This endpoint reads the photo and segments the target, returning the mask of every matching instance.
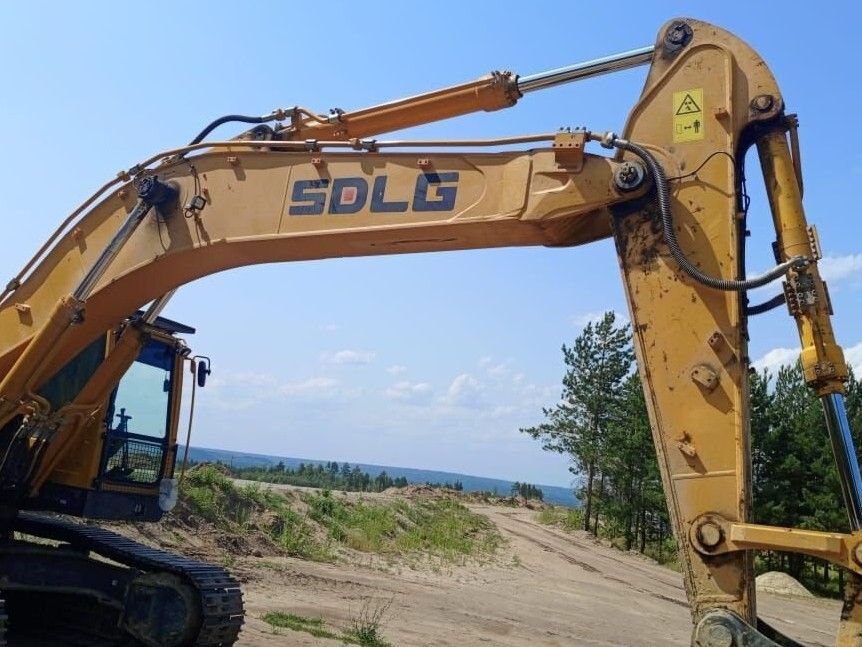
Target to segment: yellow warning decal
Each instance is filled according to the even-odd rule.
[[[673,93],[673,139],[674,143],[700,140],[704,139],[704,105],[702,88],[696,88]]]

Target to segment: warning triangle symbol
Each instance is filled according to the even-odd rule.
[[[692,114],[701,112],[701,109],[688,92],[686,94],[683,100],[680,104],[675,114],[678,115]]]

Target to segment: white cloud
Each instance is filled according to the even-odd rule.
[[[277,378],[273,375],[268,373],[249,371],[243,371],[239,372],[231,372],[226,374],[225,378],[225,382],[246,386],[274,386],[277,382]]]
[[[300,382],[286,383],[279,387],[279,392],[283,395],[288,397],[295,396],[310,396],[315,397],[331,395],[339,382],[333,378],[325,377],[313,377]]]
[[[234,371],[225,369],[216,371],[207,379],[207,392],[228,391],[235,395],[239,392],[253,392],[254,396],[259,399],[273,392],[278,387],[278,379],[271,373],[250,371]],[[224,395],[220,395],[219,400],[229,399]]]
[[[220,373],[217,380],[213,377],[208,383],[206,391],[218,394],[212,404],[221,409],[234,410],[248,409],[266,402],[272,403],[284,398],[303,397],[315,398],[352,395],[349,390],[340,388],[337,379],[326,377],[314,377],[294,382],[283,382],[271,374],[248,371],[239,372],[226,371]]]
[[[408,381],[399,381],[386,389],[384,393],[387,398],[412,403],[419,403],[429,401],[433,390],[430,384],[423,382],[415,383]]]
[[[581,328],[590,323],[598,323],[602,318],[606,311],[590,311],[576,315],[572,319],[572,323],[576,326]],[[616,319],[616,325],[623,325],[629,322],[628,315],[613,309]]]
[[[511,360],[507,360],[500,362],[495,361],[494,357],[486,356],[479,359],[478,366],[481,368],[490,376],[496,378],[502,378],[508,375],[511,371]]]
[[[327,323],[329,324],[326,324],[321,327],[323,331],[328,332],[333,332],[338,330],[338,326],[336,324],[332,323]]]
[[[386,371],[392,375],[399,375],[407,371],[407,367],[400,365],[394,365],[387,368],[386,367]]]
[[[470,374],[465,373],[456,376],[447,391],[444,401],[449,405],[467,407],[475,407],[480,404],[484,388],[478,380]]]
[[[572,320],[575,325],[579,327],[583,327],[592,322],[600,320],[604,313],[601,311],[591,311],[583,313],[574,316]]]
[[[852,367],[857,379],[862,379],[862,341],[853,346],[845,348],[845,357],[848,364]]]
[[[850,254],[842,256],[824,256],[818,263],[821,275],[824,280],[829,282],[836,283],[845,279],[857,277],[862,279],[862,254]]]
[[[490,412],[490,417],[495,418],[499,418],[508,416],[516,412],[519,409],[513,405],[500,405],[493,408]]]
[[[321,357],[322,361],[326,363],[340,365],[366,365],[372,362],[376,354],[372,351],[354,350],[345,349],[340,351],[323,353]]]
[[[783,348],[776,348],[769,351],[762,357],[753,363],[753,367],[759,372],[766,368],[770,373],[775,374],[783,366],[792,365],[798,360],[800,352],[799,349]]]

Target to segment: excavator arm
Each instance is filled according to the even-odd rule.
[[[786,139],[795,142],[795,122],[784,113],[785,102],[766,64],[750,47],[722,29],[688,18],[665,24],[654,46],[529,77],[496,72],[481,80],[359,111],[320,115],[303,108],[273,111],[236,140],[208,141],[209,127],[189,145],[159,154],[121,174],[75,212],[5,291],[0,309],[0,421],[6,434],[24,429],[38,451],[26,473],[24,507],[45,485],[71,479],[81,488],[92,476],[72,477],[101,450],[103,400],[146,340],[152,317],[132,315],[150,301],[159,307],[177,287],[208,274],[257,263],[523,245],[574,246],[613,236],[630,309],[635,347],[694,623],[693,645],[709,646],[794,644],[756,622],[752,550],[794,551],[826,559],[853,572],[839,636],[840,645],[862,645],[860,611],[855,595],[862,572],[862,486],[841,398],[847,367],[831,331],[829,294],[817,271],[820,244],[803,216],[801,168]],[[751,525],[747,317],[762,308],[749,306],[746,291],[782,278],[782,297],[799,329],[805,380],[823,399],[853,532],[829,533]],[[576,130],[492,140],[456,141],[372,140],[370,136],[478,110],[496,110],[515,104],[523,94],[556,84],[645,63],[651,64],[642,94],[621,135]],[[777,267],[763,276],[746,278],[744,248],[747,208],[742,189],[744,155],[751,145],[757,145],[776,231]],[[38,393],[42,385],[109,330],[116,335],[111,350],[77,397],[54,409]],[[614,151],[612,157],[585,152],[591,141]],[[499,152],[501,147],[544,142],[541,148]]]

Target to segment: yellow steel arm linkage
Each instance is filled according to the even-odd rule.
[[[630,115],[623,136],[639,147],[620,142],[618,158],[653,158],[668,177],[665,208],[672,213],[672,232],[664,231],[662,200],[614,220],[614,234],[631,312],[635,343],[670,513],[679,545],[685,581],[695,623],[695,645],[774,644],[757,632],[752,549],[785,550],[817,555],[858,572],[855,556],[862,534],[814,533],[749,525],[751,497],[746,306],[745,291],[738,288],[744,267],[745,209],[739,197],[739,170],[747,146],[757,143],[788,284],[807,286],[803,305],[790,304],[803,341],[802,363],[809,383],[823,393],[839,392],[847,370],[832,335],[826,291],[816,272],[816,258],[801,205],[798,181],[785,139],[784,100],[766,64],[751,48],[727,32],[695,20],[669,22],[660,33],[656,55],[639,102]],[[842,615],[841,637],[858,633],[853,611]],[[854,456],[838,447],[835,457],[857,468]],[[786,291],[790,297],[800,294],[799,288]]]
[[[751,525],[747,330],[743,242],[746,215],[739,197],[740,161],[749,143],[758,145],[776,227],[789,307],[799,326],[806,380],[829,400],[835,449],[852,514],[859,470],[850,454],[839,401],[847,366],[832,336],[827,291],[816,270],[816,238],[805,223],[796,171],[785,141],[784,101],[766,64],[746,43],[711,25],[685,18],[663,26],[655,47],[519,80],[508,73],[364,110],[324,117],[296,108],[290,124],[272,134],[274,140],[206,143],[161,154],[135,169],[141,202],[128,179],[75,222],[38,264],[34,261],[11,283],[0,306],[0,423],[25,410],[48,415],[34,390],[89,342],[112,329],[142,305],[196,278],[234,267],[268,262],[519,245],[574,245],[614,236],[631,314],[636,351],[695,627],[694,643],[706,647],[775,644],[757,631],[751,551],[758,548],[815,554],[859,572],[855,560],[861,534],[815,533]],[[383,153],[387,143],[359,141],[362,137],[479,110],[510,106],[525,90],[651,60],[643,94],[629,116],[622,138],[579,131],[520,141],[554,140],[551,148],[509,153]],[[49,453],[33,483],[45,483],[49,469],[74,449],[85,427],[73,425]],[[859,632],[858,580],[852,579],[839,640],[850,646]],[[87,386],[88,396],[102,392],[135,348],[130,336],[126,352]],[[591,138],[619,151],[614,159],[583,153]],[[364,151],[330,153],[326,141]],[[93,409],[90,400],[80,399],[80,411]]]
[[[286,153],[275,150],[214,151],[159,167],[159,183],[175,187],[175,202],[147,214],[92,286],[85,303],[77,301],[56,311],[58,300],[76,291],[136,203],[135,188],[130,185],[120,188],[91,210],[55,247],[0,308],[0,371],[5,377],[0,392],[6,399],[0,408],[7,417],[23,394],[23,385],[37,386],[96,337],[115,326],[142,305],[180,285],[214,272],[255,263],[517,245],[568,245],[609,236],[608,207],[631,199],[632,193],[616,190],[613,175],[620,163],[601,156],[583,155],[581,136],[577,155],[568,147],[558,153],[552,148],[524,153],[459,154]],[[29,355],[21,370],[9,370],[24,348]],[[566,145],[579,137],[564,133],[557,138]],[[202,199],[199,209],[187,208],[196,196]]]

